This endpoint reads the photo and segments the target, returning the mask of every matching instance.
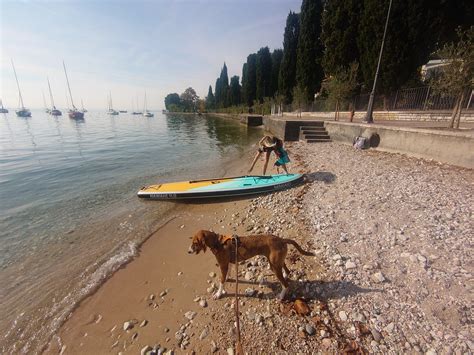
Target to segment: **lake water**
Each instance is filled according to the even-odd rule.
[[[0,332],[1,353],[38,352],[71,312],[78,302],[93,291],[114,271],[134,256],[138,245],[165,222],[165,213],[175,205],[170,202],[142,201],[135,196],[140,186],[165,181],[223,176],[222,165],[226,160],[239,158],[250,144],[256,142],[261,133],[260,129],[251,129],[231,120],[188,115],[163,115],[157,112],[152,119],[125,113],[115,116],[109,116],[101,112],[87,112],[83,121],[70,120],[67,116],[54,118],[41,111],[33,111],[31,118],[17,118],[14,112],[0,115]]]

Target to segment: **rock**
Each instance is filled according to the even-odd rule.
[[[197,313],[193,311],[190,311],[186,312],[184,316],[188,319],[191,320],[193,320],[195,318],[196,314]]]
[[[227,354],[230,355],[234,355],[234,349],[232,348],[228,348],[227,350]]]
[[[316,329],[310,324],[308,324],[305,326],[305,330],[307,334],[311,336],[315,334],[316,333]]]
[[[143,320],[140,324],[140,327],[145,327],[148,323],[148,321],[147,320]]]
[[[183,275],[183,272],[180,271],[180,273],[179,271],[177,275],[179,276]]]
[[[214,272],[210,272],[209,275],[209,277],[213,278],[216,277],[216,273]]]
[[[167,293],[166,289],[165,291],[162,291],[159,296],[162,297],[164,297]]]
[[[372,279],[374,282],[381,283],[385,281],[386,280],[384,276],[381,272],[377,272],[372,275]]]
[[[203,299],[199,301],[199,305],[204,308],[207,307],[207,301]]]
[[[138,333],[134,333],[132,336],[132,340],[134,340],[138,337]]]
[[[150,294],[148,298],[150,300],[154,300],[155,299],[155,295],[154,294]]]
[[[343,321],[347,321],[348,318],[346,312],[342,311],[340,311],[339,314],[339,318]]]
[[[123,326],[123,330],[126,331],[133,328],[134,324],[130,321],[126,321],[128,322],[124,322]]]
[[[353,262],[349,260],[345,263],[345,268],[348,269],[352,269],[356,268],[356,264]]]
[[[341,255],[337,254],[335,254],[332,258],[332,260],[337,261],[337,260],[341,260],[342,259]]]
[[[391,334],[393,332],[395,325],[392,321],[391,323],[389,323],[385,328],[384,326],[384,331],[388,333],[389,334]]]
[[[200,339],[201,341],[207,337],[208,335],[208,331],[206,327],[201,333],[199,337],[199,341]]]
[[[328,349],[330,346],[331,348],[332,343],[331,339],[327,338],[326,338],[322,340],[321,344],[323,348]]]
[[[371,329],[371,333],[374,339],[377,343],[381,341],[382,340],[382,336],[380,332],[375,329]]]
[[[252,272],[248,271],[246,272],[244,277],[246,281],[251,281],[253,279],[254,275]]]
[[[153,351],[153,348],[151,346],[147,345],[141,349],[140,354],[141,355],[146,355],[152,351]]]
[[[211,353],[213,353],[217,352],[218,348],[215,342],[216,341],[211,341]]]
[[[256,293],[256,290],[255,290],[251,288],[247,288],[244,292],[246,296],[251,297]]]

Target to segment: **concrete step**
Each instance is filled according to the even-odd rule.
[[[321,128],[325,129],[324,124],[320,124],[308,125],[308,123],[306,123],[300,127],[300,130],[311,129],[317,129]],[[314,122],[317,123],[319,122]]]
[[[327,133],[327,131],[323,128],[319,128],[321,129],[306,129],[301,131],[302,134],[314,134]]]
[[[331,142],[331,140],[329,139],[306,139],[306,142],[309,143],[316,143]]]
[[[322,140],[330,139],[330,136],[326,134],[327,135],[319,134],[312,134],[310,135],[306,135],[305,134],[304,139],[324,139]]]

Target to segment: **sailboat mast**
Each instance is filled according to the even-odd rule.
[[[50,97],[52,108],[53,109],[55,108],[52,92],[50,84],[49,77],[47,77],[48,86],[49,90]]]
[[[15,68],[13,61],[12,59],[11,61],[12,65],[16,81],[19,93],[20,102],[21,104],[21,108],[24,109],[24,105],[22,96],[18,80]]]
[[[76,109],[76,108],[73,102],[73,99],[71,91],[69,82],[66,69],[64,61],[63,62],[63,67],[64,69],[67,82],[69,93],[71,100],[72,108],[75,109]]]

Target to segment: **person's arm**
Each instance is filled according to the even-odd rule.
[[[259,152],[258,150],[257,154],[256,154],[254,159],[249,170],[248,169],[248,173],[251,173],[252,169],[253,171],[254,166],[256,163],[261,154],[260,150]]]

